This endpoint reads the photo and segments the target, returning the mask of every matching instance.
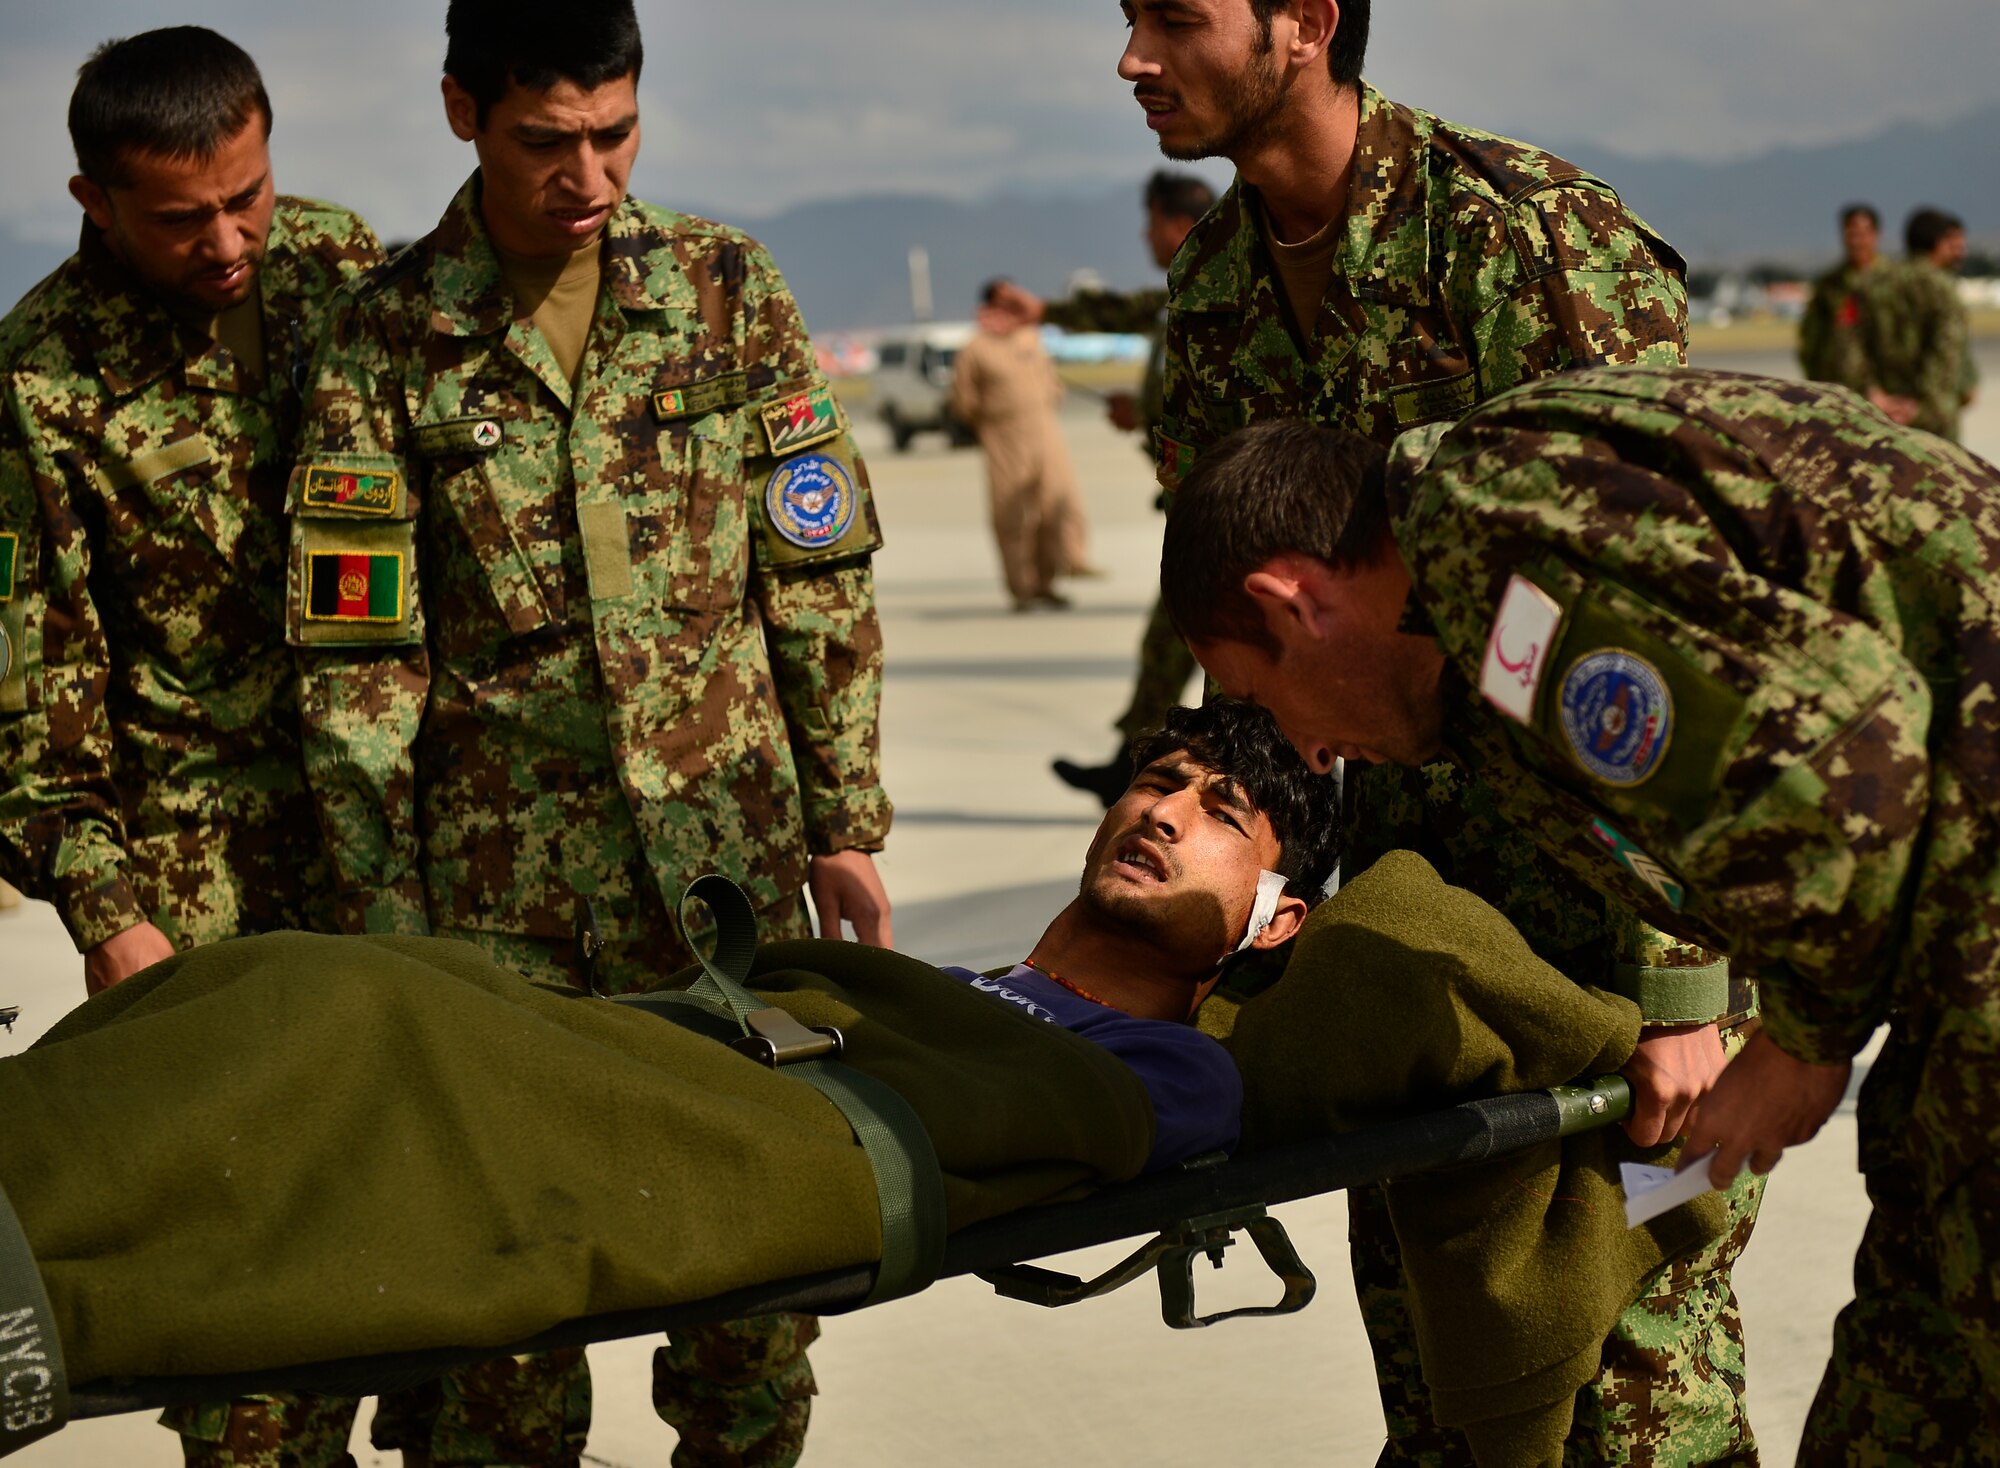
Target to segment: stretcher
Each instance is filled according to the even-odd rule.
[[[574,1318],[521,1340],[313,1362],[243,1373],[64,1381],[52,1331],[38,1337],[32,1312],[0,1313],[0,1456],[73,1420],[279,1391],[361,1397],[413,1386],[461,1364],[781,1311],[834,1315],[923,1289],[938,1279],[974,1274],[1006,1297],[1050,1307],[1067,1306],[1154,1275],[1168,1326],[1198,1329],[1232,1317],[1290,1314],[1309,1304],[1316,1284],[1270,1207],[1357,1185],[1484,1162],[1611,1124],[1629,1114],[1630,1094],[1621,1078],[1482,1099],[1378,1126],[1228,1158],[1218,1155],[1100,1189],[1079,1199],[1026,1207],[946,1233],[934,1188],[938,1161],[908,1107],[878,1082],[838,1063],[843,1039],[834,1031],[808,1029],[743,987],[755,946],[746,900],[731,886],[690,891],[717,915],[718,944],[703,979],[683,994],[653,994],[619,1001],[700,1030],[817,1087],[846,1115],[874,1170],[883,1217],[882,1261],[762,1282],[674,1305]],[[1279,1298],[1270,1304],[1204,1315],[1196,1304],[1195,1267],[1202,1255],[1219,1268],[1241,1235],[1278,1280]],[[1087,1281],[1032,1263],[1071,1250],[1138,1237],[1145,1241],[1113,1268]],[[0,1275],[33,1277],[34,1263],[8,1209],[0,1205]],[[10,1420],[17,1409],[35,1422]]]
[[[1295,1313],[1312,1301],[1315,1281],[1269,1208],[1353,1186],[1480,1162],[1621,1120],[1630,1112],[1630,1093],[1622,1078],[1608,1077],[1589,1084],[1476,1101],[1369,1130],[1234,1158],[1209,1157],[1064,1203],[1044,1205],[966,1228],[946,1240],[937,1278],[977,1275],[1006,1297],[1050,1307],[1068,1306],[1155,1275],[1166,1325],[1182,1329],[1207,1327],[1227,1318]],[[358,1396],[403,1389],[456,1367],[500,1355],[549,1350],[780,1311],[835,1315],[863,1307],[877,1290],[877,1268],[867,1266],[778,1281],[668,1308],[582,1318],[497,1350],[490,1346],[349,1359],[239,1375],[81,1382],[70,1393],[71,1421],[279,1390]],[[1205,1315],[1196,1310],[1194,1265],[1202,1255],[1219,1267],[1239,1234],[1245,1234],[1283,1287],[1275,1304]],[[1086,1281],[1036,1266],[1029,1261],[1148,1234],[1150,1239],[1107,1273]]]

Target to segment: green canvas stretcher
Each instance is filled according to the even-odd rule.
[[[1258,1024],[1290,1037],[1367,1007],[1365,994],[1285,980],[1283,1008],[1245,1006],[1248,1153],[1138,1178],[1153,1139],[1150,1105],[1136,1077],[1106,1052],[894,954],[817,941],[719,955],[702,1034],[648,1011],[504,975],[467,945],[416,939],[339,939],[287,934],[218,945],[173,959],[82,1007],[0,1072],[0,1106],[14,1130],[0,1155],[0,1314],[0,1454],[79,1417],[291,1388],[357,1396],[408,1385],[472,1360],[785,1309],[834,1314],[945,1276],[978,1273],[1010,1297],[1062,1305],[1154,1272],[1170,1324],[1199,1326],[1191,1264],[1245,1232],[1285,1285],[1270,1314],[1304,1307],[1313,1282],[1265,1208],[1320,1192],[1519,1155],[1620,1119],[1629,1103],[1620,1080],[1473,1099],[1350,1129],[1326,1084],[1258,1073]],[[1292,965],[1378,990],[1398,1031],[1406,997],[1427,984],[1452,1003],[1455,1056],[1486,988],[1514,1009],[1521,972],[1574,1004],[1569,982],[1489,934],[1461,955],[1467,934],[1502,920],[1415,860],[1365,875],[1315,914]],[[849,1120],[812,1087],[733,1051],[754,1009],[783,1011],[778,1043],[816,1052],[815,1029],[840,1031],[841,1066],[889,1087],[919,1118],[939,1171],[915,1260],[883,1268],[890,1201]],[[1069,1280],[1025,1261],[1138,1234],[1154,1238],[1098,1281]],[[1616,1056],[1624,1008],[1576,1026],[1572,1054]],[[1281,1137],[1302,1101],[1326,1100],[1337,1135]]]

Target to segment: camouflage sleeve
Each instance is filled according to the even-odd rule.
[[[1161,408],[1158,423],[1153,432],[1157,480],[1163,495],[1172,496],[1200,452],[1229,432],[1232,426],[1210,422],[1204,396],[1197,390],[1187,356],[1187,336],[1181,322],[1170,309],[1161,354]]]
[[[1922,408],[1916,426],[1954,436],[1966,391],[1965,372],[1970,356],[1968,316],[1948,276],[1938,273],[1933,283],[1926,311],[1929,339],[1917,360],[1916,395]]]
[[[852,466],[857,496],[854,515],[862,522],[844,543],[863,552],[779,563],[758,559],[751,588],[764,621],[773,675],[800,781],[808,846],[815,856],[851,849],[880,850],[888,834],[893,811],[880,779],[879,716],[882,678],[882,642],[868,551],[880,543],[866,470],[847,432],[819,452]],[[825,389],[798,309],[768,253],[752,250],[743,298],[746,367],[770,369],[776,381]],[[760,476],[748,488],[755,496],[766,488]]]
[[[0,872],[30,894],[52,902],[79,950],[86,950],[149,918],[128,877],[129,861],[111,766],[112,736],[104,705],[111,661],[105,628],[90,589],[91,549],[87,526],[68,487],[74,468],[31,428],[26,409],[10,387],[0,428],[0,768],[8,773],[0,794]]]
[[[1760,981],[1766,1026],[1788,1054],[1822,1063],[1851,1057],[1883,1018],[1896,958],[1900,901],[1928,806],[1930,692],[1921,674],[1884,635],[1734,567],[1696,495],[1652,477],[1643,505],[1596,501],[1584,487],[1604,482],[1594,461],[1567,468],[1544,436],[1522,435],[1519,463],[1499,468],[1509,449],[1462,444],[1432,464],[1421,501],[1397,532],[1448,656],[1470,687],[1484,690],[1509,755],[1490,762],[1527,771],[1515,811],[1556,859],[1663,928],[1726,951],[1739,971]],[[1487,663],[1517,600],[1558,605],[1518,722],[1500,718],[1510,687]],[[1651,715],[1628,723],[1646,743],[1579,745],[1570,714],[1615,683]],[[1580,486],[1568,495],[1551,495],[1552,483]],[[1858,413],[1852,433],[1875,432]],[[1693,434],[1676,443],[1696,454]]]
[[[287,617],[300,672],[301,741],[306,772],[337,881],[336,920],[342,931],[426,933],[428,922],[419,843],[413,749],[430,688],[414,528],[422,497],[403,450],[407,413],[399,385],[398,357],[370,299],[344,293],[319,354],[288,498],[293,534]],[[333,574],[361,576],[356,613],[322,586]]]
[[[1044,321],[1065,331],[1149,335],[1155,330],[1166,300],[1166,292],[1160,289],[1130,292],[1095,290],[1080,291],[1063,300],[1044,303]]]
[[[1833,370],[1829,357],[1829,342],[1831,337],[1834,306],[1832,301],[1833,291],[1824,279],[1815,283],[1800,322],[1798,349],[1798,359],[1803,376],[1812,380],[1828,380]]]
[[[1468,322],[1482,399],[1531,378],[1598,363],[1686,364],[1687,302],[1681,262],[1601,185],[1577,182],[1549,186],[1503,214],[1489,200],[1469,199],[1452,217],[1451,275],[1447,285],[1456,318]]]

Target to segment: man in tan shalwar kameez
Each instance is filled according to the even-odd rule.
[[[977,434],[987,462],[990,512],[1007,585],[1016,611],[1066,607],[1069,602],[1054,589],[1056,577],[1088,572],[1087,530],[1079,501],[1074,468],[1055,413],[1065,390],[1035,326],[1015,308],[1002,280],[985,287],[977,335],[960,351],[955,364],[950,410]]]

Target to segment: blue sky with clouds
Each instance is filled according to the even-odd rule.
[[[635,192],[745,221],[801,200],[891,189],[979,197],[997,190],[1066,191],[1124,186],[1157,161],[1136,106],[1114,73],[1124,25],[1112,0],[758,0],[639,0],[649,53],[642,94],[645,140]],[[1391,94],[1469,123],[1559,147],[1582,139],[1632,154],[1739,157],[1777,146],[1866,134],[1898,119],[1939,121],[2000,101],[2000,0],[1414,0],[1381,0],[1368,75]],[[387,237],[421,233],[471,166],[470,152],[445,130],[436,88],[442,45],[442,0],[188,0],[172,6],[128,0],[72,0],[45,6],[12,0],[0,66],[0,124],[11,144],[0,161],[0,232],[46,246],[73,241],[77,215],[63,188],[72,166],[62,119],[76,65],[101,38],[188,20],[211,25],[245,44],[264,68],[279,119],[274,144],[281,188],[337,199],[363,210]]]

